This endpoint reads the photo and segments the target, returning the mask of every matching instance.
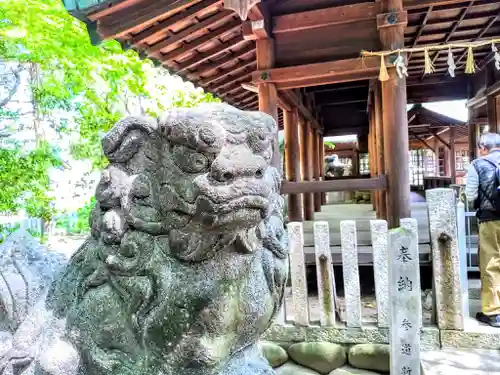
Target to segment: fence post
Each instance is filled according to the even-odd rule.
[[[345,303],[346,327],[361,327],[362,320],[361,309],[360,286],[358,259],[357,242],[356,223],[353,219],[340,222],[342,257]]]
[[[370,225],[373,253],[373,260],[374,276],[378,317],[378,326],[381,328],[389,328],[389,298],[388,273],[388,225],[386,220],[371,220]]]
[[[428,207],[432,255],[435,300],[438,328],[446,330],[464,330],[463,299],[460,280],[461,272],[461,258],[458,243],[456,199],[454,190],[447,188],[439,188],[426,191],[426,199]]]
[[[390,231],[389,240],[389,272],[390,316],[391,374],[400,375],[420,375],[420,335],[422,323],[422,314],[418,241],[418,231],[416,219],[401,219],[401,227]]]
[[[304,243],[303,232],[303,225],[299,222],[293,222],[288,224],[288,231],[290,251],[290,271],[292,287],[292,309],[294,313],[294,324],[302,326],[309,326],[309,321],[308,294],[307,289],[306,268],[304,256],[304,251],[303,247]]]
[[[330,244],[329,225],[327,221],[314,222],[314,240],[316,261],[318,292],[319,301],[321,309],[321,315],[320,322],[322,326],[334,326],[336,318],[336,297],[334,273],[330,248]]]
[[[467,230],[466,227],[465,204],[460,201],[457,204],[457,228],[458,238],[457,238],[459,250],[460,258],[460,282],[462,297],[462,309],[464,318],[469,316],[469,299],[467,263],[467,253],[466,234]]]

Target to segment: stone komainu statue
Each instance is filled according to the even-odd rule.
[[[254,375],[274,374],[257,349],[258,337],[268,328],[281,307],[288,270],[286,235],[282,219],[282,199],[279,194],[281,174],[270,165],[277,128],[273,119],[265,114],[239,111],[225,104],[170,111],[161,119],[128,118],[117,123],[103,140],[103,148],[110,164],[103,173],[96,192],[97,204],[91,217],[92,235],[73,256],[59,278],[53,283],[43,304],[21,324],[14,337],[12,348],[2,357],[1,374],[70,375]]]

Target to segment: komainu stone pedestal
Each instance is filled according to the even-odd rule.
[[[280,310],[288,268],[286,235],[282,220],[282,200],[279,194],[281,175],[270,163],[277,126],[272,118],[264,114],[240,111],[225,105],[212,105],[193,109],[172,111],[160,119],[128,118],[116,124],[103,140],[103,149],[111,164],[104,170],[96,192],[97,204],[91,217],[92,235],[74,255],[35,313],[29,315],[16,332],[11,350],[3,357],[0,366],[1,374],[72,375],[245,375],[274,374],[260,354],[256,342]]]

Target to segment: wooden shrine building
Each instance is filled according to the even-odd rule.
[[[283,184],[283,193],[288,194],[291,220],[312,219],[314,211],[321,210],[322,193],[329,191],[358,190],[376,190],[374,202],[379,216],[388,220],[391,227],[398,227],[400,218],[410,216],[409,152],[409,124],[406,104],[468,98],[471,117],[468,140],[475,150],[477,123],[492,122],[495,130],[500,122],[500,88],[492,43],[470,47],[462,45],[500,38],[500,0],[224,0],[64,0],[70,12],[87,23],[90,33],[102,39],[116,39],[167,68],[240,109],[264,111],[273,116],[285,130],[286,152],[286,180]],[[366,137],[372,161],[372,178],[321,182],[323,151],[321,139],[327,135],[357,134]],[[412,50],[384,55],[360,55],[361,51],[394,51],[402,48]],[[424,135],[413,129],[411,143]],[[449,61],[450,53],[453,57],[451,67]]]

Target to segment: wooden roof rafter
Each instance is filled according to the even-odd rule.
[[[243,33],[243,23],[237,15],[223,8],[223,0],[92,0],[106,4],[90,8],[84,18],[97,23],[98,34],[104,39],[115,37],[121,42],[160,62],[167,68],[226,101],[237,105],[243,100],[257,100],[242,84],[256,84],[255,63],[255,41]],[[325,119],[325,124],[329,123],[328,115],[338,116],[333,107],[340,110],[345,106],[356,109],[352,126],[364,126],[362,114],[357,114],[365,100],[359,93],[368,89],[367,81],[378,76],[378,63],[349,71],[346,67],[320,71],[332,62],[342,62],[356,57],[361,49],[380,50],[376,21],[381,2],[362,0],[285,0],[262,0],[261,6],[253,8],[245,25],[272,25],[278,52],[276,69],[295,69],[298,74],[279,78],[276,83],[280,91],[294,94],[304,110],[314,117]],[[475,40],[486,40],[500,35],[500,23],[496,17],[500,11],[500,0],[403,0],[408,14],[408,25],[405,32],[405,45],[418,47],[446,42],[469,42]],[[456,85],[464,82],[463,67],[457,67],[455,80],[448,83],[445,73],[447,69],[446,53],[432,55],[437,74],[426,77],[422,85],[414,84],[421,79],[424,65],[423,53],[415,53],[409,57],[408,98],[415,102],[428,97],[461,98],[465,92]],[[477,61],[489,61],[491,54],[487,47],[473,51]],[[465,58],[463,50],[454,50],[459,65]],[[435,75],[447,85],[434,86]],[[290,101],[283,97],[280,106],[291,106]],[[291,48],[290,44],[296,41],[303,51]],[[307,104],[306,93],[317,101]],[[338,82],[357,80],[354,84],[343,85]],[[273,69],[270,73],[271,77],[281,72]],[[298,94],[295,88],[309,88]],[[245,107],[253,104],[244,102]],[[81,16],[86,12],[79,10]],[[263,28],[269,34],[270,29]]]
[[[136,30],[146,28],[161,20],[180,12],[193,5],[193,0],[165,0],[157,1],[151,0],[146,3],[143,1],[134,2],[131,6],[125,7],[119,7],[119,4],[114,5],[115,11],[109,13],[104,17],[99,19],[98,29],[100,36],[104,39],[113,39],[122,37],[127,34]]]
[[[453,35],[464,19],[467,13],[473,5],[475,2],[475,0],[471,0],[473,1],[470,1],[467,7],[462,10],[460,16],[455,22],[452,28],[448,33],[443,43],[445,44],[449,42],[450,39]],[[434,64],[440,55],[442,51],[436,51],[431,61],[433,65]]]

